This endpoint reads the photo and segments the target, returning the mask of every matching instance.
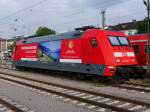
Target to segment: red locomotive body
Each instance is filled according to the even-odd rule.
[[[148,39],[148,35],[146,34],[139,34],[137,35],[130,36],[128,37],[129,39],[131,44],[132,44],[136,57],[137,57],[138,67],[142,69],[144,73],[145,71],[146,73],[147,63],[147,57],[148,55],[150,59],[150,53],[149,55],[150,51],[150,46],[147,46]]]
[[[37,68],[55,70],[63,71],[76,72],[88,74],[92,74],[104,76],[111,77],[115,75],[115,73],[121,73],[125,74],[129,73],[128,68],[137,64],[135,55],[133,50],[127,38],[124,33],[120,32],[110,31],[100,29],[92,28],[91,29],[87,29],[84,31],[77,31],[65,33],[58,35],[54,35],[46,37],[38,37],[26,39],[23,44],[17,45],[14,54],[14,65],[17,67],[26,67]],[[21,54],[22,52],[22,47],[26,47],[26,52],[23,57]],[[34,53],[32,52],[34,60],[31,60],[31,50],[35,52]],[[15,58],[19,56],[17,55],[22,56],[19,58]],[[32,49],[30,48],[35,48],[36,46],[36,49]]]
[[[14,54],[14,59],[13,57],[14,61],[23,60],[21,61],[25,60],[28,61],[26,60],[31,61],[37,61],[38,56],[37,58],[38,50],[38,44],[34,43],[35,44],[24,44],[16,45],[16,46]]]

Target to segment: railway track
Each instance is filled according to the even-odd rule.
[[[133,90],[141,92],[145,92],[150,93],[150,86],[148,85],[140,84],[128,82],[123,83],[125,84],[119,85],[113,85],[113,87],[116,87],[125,89],[129,90]]]
[[[64,100],[62,101],[74,102],[78,102],[77,105],[84,106],[88,107],[89,109],[93,109],[100,112],[103,111],[112,110],[110,111],[127,112],[133,112],[131,111],[140,112],[150,112],[150,104],[145,102],[142,102],[124,98],[119,97],[95,92],[77,88],[61,85],[48,82],[39,81],[34,79],[27,78],[20,76],[16,76],[9,74],[0,74],[1,81],[2,80],[9,81],[20,85],[26,86],[29,88],[33,89],[33,88],[38,91],[39,90],[43,91],[47,93],[55,94],[58,98],[62,98]]]
[[[25,106],[20,104],[17,104],[14,100],[3,95],[0,95],[0,112],[35,112],[33,111],[32,111]]]
[[[129,82],[126,82],[126,84],[133,85],[137,86],[146,87],[150,88],[150,85],[142,84]]]
[[[112,85],[109,85],[115,87],[129,90],[133,90],[138,91],[144,93],[142,92],[150,93],[150,86],[148,85],[140,84],[128,82],[124,82],[123,84],[117,85],[119,84],[115,85],[116,84]],[[0,67],[0,68],[12,70],[19,71],[14,69],[4,67]],[[0,71],[0,73],[1,73],[1,72]]]

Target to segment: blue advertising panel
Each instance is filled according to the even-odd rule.
[[[40,43],[39,50],[39,60],[42,61],[49,61],[47,62],[59,61],[60,55],[61,40],[57,40],[57,41],[42,42]]]

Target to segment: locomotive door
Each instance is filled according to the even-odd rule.
[[[140,48],[140,45],[137,44],[134,44],[132,45],[134,52],[137,58],[137,60],[139,64],[143,64],[144,61],[143,60],[145,60],[146,57],[143,57],[144,55],[142,55],[144,53],[144,50],[143,50],[143,53],[141,51],[142,48]],[[144,48],[143,48],[144,49]],[[142,53],[142,54],[141,53]]]
[[[83,63],[87,64],[91,64],[92,62],[92,54],[91,43],[91,39],[87,38],[84,38],[82,41],[82,45],[83,45],[82,49],[83,53]]]

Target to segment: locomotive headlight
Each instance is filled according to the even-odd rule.
[[[114,69],[114,66],[108,66],[109,69]]]
[[[114,60],[118,63],[122,61],[119,59]]]

